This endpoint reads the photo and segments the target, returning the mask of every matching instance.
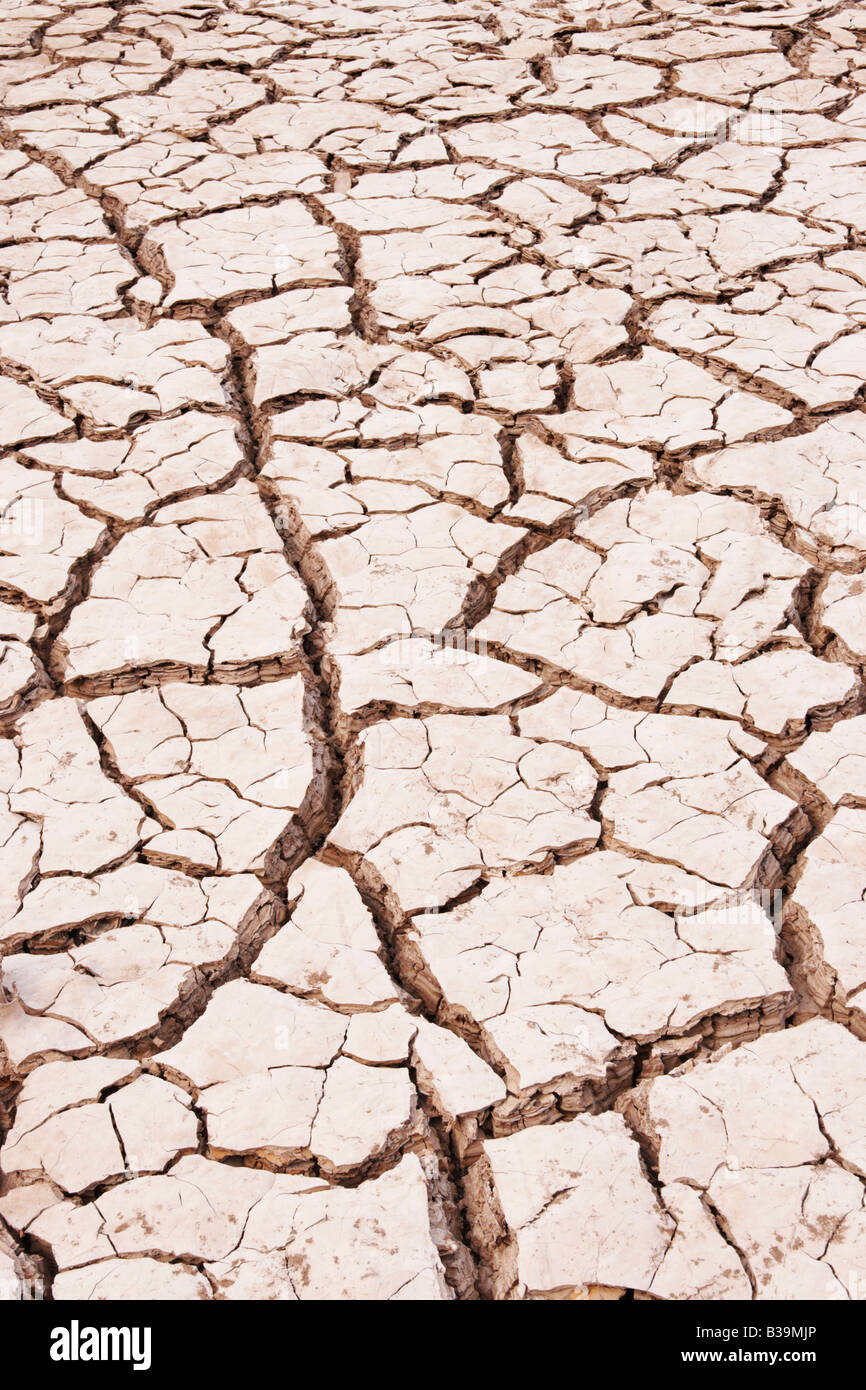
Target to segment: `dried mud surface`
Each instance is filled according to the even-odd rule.
[[[188,0],[6,0],[0,54],[0,1276],[4,1297],[196,1299],[833,1299],[866,1297],[866,391],[866,14],[850,3],[512,0]]]

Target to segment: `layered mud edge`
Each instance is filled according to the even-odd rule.
[[[300,519],[287,528],[280,499],[260,475],[267,451],[267,420],[252,407],[243,353],[233,341],[221,311],[187,305],[173,312],[179,317],[194,317],[231,348],[230,364],[225,383],[226,406],[235,416],[244,459],[241,471],[254,480],[283,540],[285,552],[308,588],[310,624],[301,664],[245,671],[240,682],[251,684],[300,669],[307,687],[306,715],[320,765],[309,807],[301,811],[271,855],[262,879],[263,898],[242,931],[230,961],[204,980],[154,1037],[139,1039],[132,1051],[143,1059],[176,1040],[201,1013],[216,986],[248,973],[251,959],[286,918],[285,885],[293,870],[320,850],[352,794],[357,728],[340,715],[336,677],[321,630],[328,617],[329,580],[314,544],[299,546]],[[734,1047],[767,1031],[799,1025],[817,1011],[848,1026],[861,1039],[866,1032],[856,1013],[836,1005],[832,972],[822,962],[819,944],[794,912],[788,918],[781,945],[797,1002],[753,1011],[745,1018],[703,1018],[685,1038],[661,1040],[682,1045],[659,1060],[650,1044],[629,1069],[601,1087],[551,1087],[547,1094],[515,1097],[506,1114],[483,1119],[479,1135],[508,1133],[527,1124],[567,1123],[576,1113],[598,1114],[616,1104],[630,1120],[652,1178],[655,1146],[638,1121],[639,1111],[626,1094],[641,1079],[684,1061],[701,1059],[736,1034]],[[394,1148],[383,1165],[343,1178],[351,1186],[395,1164],[409,1146],[433,1156],[438,1175],[430,1180],[431,1211],[447,1273],[457,1297],[510,1297],[516,1283],[512,1248],[486,1161],[478,1159],[478,1142],[456,1133],[415,1071],[425,1121],[419,1132]],[[494,1070],[503,1071],[503,1062],[481,1025],[450,1007],[409,935],[407,923],[364,858],[332,852],[326,857],[349,871],[374,916],[382,942],[381,957],[411,1009],[459,1034]],[[74,606],[88,593],[92,572],[127,528],[117,524],[77,568],[63,602],[48,616],[40,638],[45,674],[26,695],[28,708],[63,693],[102,694],[97,682],[64,686],[53,646]],[[826,808],[801,800],[801,814],[760,887],[781,887],[786,898],[796,881],[801,855],[829,820]],[[554,543],[556,531],[531,531],[453,620],[455,628],[476,624],[491,606],[496,588],[527,556]],[[385,341],[366,302],[364,283],[357,280],[351,230],[338,227],[345,283],[353,292],[352,309],[362,337]],[[140,258],[141,236],[128,233],[108,194],[100,204],[121,248],[141,275],[155,275],[169,289],[165,270],[154,257]],[[821,556],[808,556],[814,568],[812,591],[804,585],[796,617],[801,630],[816,652],[827,650],[813,612],[814,586],[831,571]],[[0,143],[50,167],[68,185],[93,195],[86,182],[0,125]],[[701,450],[673,456],[658,450],[657,479],[676,493],[690,490],[682,475],[683,464]],[[846,8],[841,3],[793,25],[784,40],[789,49],[807,40],[815,20]],[[777,439],[806,432],[833,414],[801,411],[791,427],[775,432]],[[802,554],[802,542],[769,502],[765,509],[783,543]],[[775,762],[805,739],[806,730],[780,741],[765,771],[768,785],[776,785]],[[699,356],[700,366],[757,395],[755,382]],[[866,707],[862,685],[857,698],[810,725],[827,726]],[[653,341],[642,329],[639,312],[630,327],[630,343],[610,361]],[[547,670],[539,701],[560,683],[581,687],[564,672]],[[21,1251],[22,1268],[37,1264],[51,1278],[44,1252]],[[658,703],[611,698],[625,708],[658,708]],[[126,677],[110,689],[139,689],[145,682]],[[330,157],[322,156],[331,189],[338,171]],[[239,673],[212,671],[209,679],[236,680]],[[312,194],[304,200],[319,216],[322,209]],[[120,772],[103,760],[105,773],[120,781]],[[373,711],[363,724],[388,716],[389,711]],[[171,497],[172,501],[201,494],[198,488]],[[118,20],[126,7],[124,0],[114,0]],[[566,40],[572,30],[566,22],[558,37]],[[8,1094],[10,1120],[14,1110],[14,1091]],[[266,72],[243,67],[266,81]],[[512,654],[499,650],[500,659],[514,661]],[[438,712],[430,705],[414,715]],[[232,477],[212,491],[231,487]]]

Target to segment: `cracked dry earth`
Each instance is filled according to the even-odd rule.
[[[5,0],[0,63],[0,495],[2,873],[0,877],[0,1277],[68,1299],[863,1298],[866,1291],[866,465],[866,13],[851,1],[277,0],[250,5],[224,0]]]

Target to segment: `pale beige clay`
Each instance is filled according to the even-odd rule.
[[[0,1297],[112,1300],[859,1300],[866,1280],[866,705],[866,78],[863,17],[856,6],[637,3],[446,0],[96,5],[41,0],[7,7],[0,43]]]

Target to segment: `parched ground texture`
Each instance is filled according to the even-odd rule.
[[[4,0],[0,60],[0,636],[0,1063],[0,1282],[66,1299],[864,1298],[866,1294],[866,497],[866,10],[817,0],[273,0]]]

